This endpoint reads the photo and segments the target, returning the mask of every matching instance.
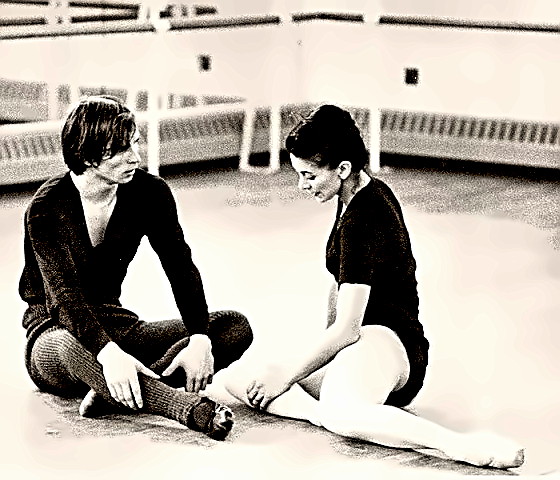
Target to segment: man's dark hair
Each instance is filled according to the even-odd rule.
[[[97,167],[104,158],[110,158],[119,153],[126,151],[130,146],[132,137],[136,129],[134,114],[118,99],[111,96],[100,95],[85,98],[72,108],[66,119],[61,135],[62,151],[65,163],[74,174],[81,175],[89,167]]]

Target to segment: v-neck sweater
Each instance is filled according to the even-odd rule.
[[[137,317],[131,312],[122,308],[120,303],[121,289],[129,265],[135,255],[143,237],[147,237],[158,257],[171,286],[178,309],[189,334],[206,333],[208,325],[208,310],[200,274],[192,259],[191,250],[186,242],[178,218],[176,205],[171,190],[164,180],[138,169],[131,181],[118,187],[116,204],[107,224],[103,240],[94,247],[91,242],[79,193],[68,172],[50,179],[38,189],[25,213],[24,249],[25,263],[19,286],[20,297],[30,305],[23,317],[23,324],[29,335],[38,333],[53,323],[67,328],[95,356],[111,339],[111,331],[117,325],[111,325],[111,318],[130,319],[120,326],[126,329]]]

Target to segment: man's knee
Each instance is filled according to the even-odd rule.
[[[247,317],[237,311],[225,310],[227,311],[214,312],[210,316],[209,336],[212,342],[215,364],[215,370],[217,371],[230,365],[233,361],[238,360],[253,342],[253,332]]]
[[[251,344],[253,340],[253,334],[251,326],[247,317],[239,312],[231,310],[224,310],[210,313],[210,332],[211,336],[218,337],[227,344],[235,344],[241,351],[245,351]]]

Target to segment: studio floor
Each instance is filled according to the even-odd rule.
[[[195,475],[204,478],[372,478],[480,476],[555,476],[560,469],[560,348],[560,294],[560,177],[531,171],[486,170],[479,167],[444,169],[441,164],[415,167],[394,164],[379,173],[401,200],[418,264],[421,318],[431,345],[430,367],[424,388],[413,404],[418,414],[460,431],[488,429],[515,439],[526,447],[525,466],[506,472],[471,467],[418,454],[343,440],[307,424],[258,415],[236,405],[237,424],[227,442],[184,441],[180,438],[196,438],[192,432],[174,429],[148,418],[120,420],[84,420],[76,416],[77,404],[54,401],[38,394],[24,371],[22,356],[24,334],[19,321],[24,307],[17,295],[17,284],[22,264],[22,214],[31,194],[26,190],[5,190],[0,198],[0,296],[5,328],[1,340],[1,431],[0,470],[5,478],[147,478]],[[285,164],[279,174],[267,175],[241,173],[231,168],[211,169],[195,168],[165,175],[176,195],[185,234],[202,275],[210,309],[234,308],[248,315],[256,335],[254,348],[272,354],[304,345],[307,338],[323,325],[329,277],[324,267],[324,247],[337,205],[319,205],[296,190],[296,176]],[[123,295],[123,304],[148,320],[177,316],[169,287],[153,253],[143,244],[129,272]],[[220,374],[216,377],[215,393],[220,393]]]

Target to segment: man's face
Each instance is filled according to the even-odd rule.
[[[128,183],[133,177],[136,170],[139,166],[141,159],[139,153],[139,144],[140,136],[137,129],[131,139],[131,144],[128,150],[117,154],[112,157],[103,158],[98,167],[92,169],[92,173],[109,184],[121,184]]]

